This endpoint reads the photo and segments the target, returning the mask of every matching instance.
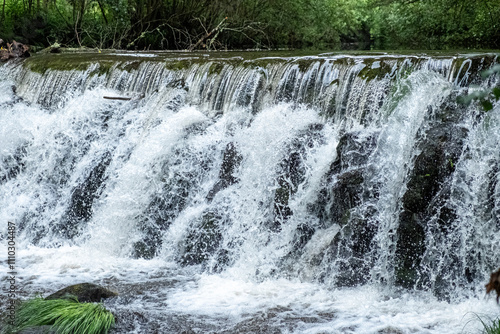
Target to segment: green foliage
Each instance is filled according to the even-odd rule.
[[[0,3],[0,36],[5,40],[15,39],[34,46],[45,47],[57,42],[67,47],[82,46],[97,48],[168,49],[188,49],[194,45],[203,49],[288,48],[319,48],[338,49],[342,48],[413,49],[500,48],[500,0],[263,0],[89,0],[6,0]]]
[[[471,93],[466,96],[459,96],[457,99],[458,102],[464,104],[469,104],[473,101],[479,101],[484,111],[489,111],[493,109],[493,101],[498,101],[500,98],[500,86],[494,86],[496,87],[485,89],[478,89]],[[500,64],[497,64],[490,69],[483,72],[482,75],[484,79],[496,73],[500,73]]]
[[[94,303],[79,303],[76,299],[65,299],[45,300],[42,298],[39,297],[23,302],[19,307],[16,314],[15,326],[7,331],[11,333],[16,333],[26,329],[42,326],[49,326],[58,334],[106,334],[115,323],[115,319],[111,312],[105,309],[102,304]]]
[[[377,48],[434,49],[481,48],[500,48],[500,25],[497,19],[500,14],[500,0],[429,0],[425,1],[391,0],[372,0],[373,9],[371,19],[372,23],[371,30]]]
[[[0,35],[5,40],[14,39],[32,45],[47,46],[56,42],[68,47],[81,46],[99,48],[168,49],[187,49],[201,39],[200,47],[210,49],[241,48],[269,48],[290,47],[301,48],[308,47],[339,48],[344,40],[356,40],[363,26],[363,21],[366,17],[366,0],[247,0],[235,1],[231,0],[211,1],[185,0],[49,0],[6,0],[4,11],[0,6]],[[226,23],[221,28],[210,33],[226,18]]]

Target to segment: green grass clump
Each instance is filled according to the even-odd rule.
[[[480,319],[481,322],[483,326],[483,333],[486,334],[500,334],[500,318],[498,318],[496,319],[491,321],[491,323],[487,323],[482,319]]]
[[[473,314],[476,319],[481,323],[482,327],[481,334],[500,334],[500,318],[493,318],[487,315],[483,315]]]
[[[38,297],[33,299],[23,302],[17,310],[15,325],[10,331],[14,333],[30,328],[49,325],[58,334],[106,334],[116,321],[113,314],[109,311],[100,303],[79,303],[77,299],[64,299],[46,300]]]

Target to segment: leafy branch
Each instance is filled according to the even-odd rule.
[[[478,90],[471,93],[466,96],[461,96],[456,99],[460,103],[468,105],[473,101],[479,101],[481,105],[485,111],[489,111],[493,109],[493,102],[500,100],[500,86],[494,86],[496,87],[486,89]],[[497,64],[490,69],[483,72],[481,77],[486,78],[500,72],[500,64]]]

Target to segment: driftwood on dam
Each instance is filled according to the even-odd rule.
[[[104,99],[115,100],[129,101],[130,100],[137,100],[141,99],[145,97],[145,94],[143,93],[138,93],[140,94],[135,94],[135,95],[131,97],[115,96],[103,96]]]
[[[130,97],[121,97],[107,96],[103,96],[104,99],[116,100],[120,100],[127,101],[133,99]]]
[[[0,40],[0,61],[6,61],[12,58],[18,58],[22,57],[23,58],[28,57],[30,56],[29,51],[29,46],[15,41],[14,39],[11,43],[5,43],[1,38]]]

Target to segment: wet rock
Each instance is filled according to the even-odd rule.
[[[420,152],[414,160],[413,167],[408,177],[407,188],[402,198],[403,209],[399,218],[398,239],[396,251],[396,265],[395,272],[397,284],[406,287],[413,287],[421,277],[420,263],[425,250],[425,242],[426,224],[432,216],[438,215],[443,232],[456,218],[452,208],[445,206],[451,192],[446,182],[451,176],[461,155],[468,130],[459,125],[458,119],[463,111],[456,103],[447,101],[435,111],[435,118],[429,123],[429,127],[419,135],[420,138],[417,143],[417,151]]]
[[[157,254],[159,247],[157,247],[162,245],[161,239],[161,235],[157,231],[153,231],[152,234],[147,235],[144,240],[141,240],[134,243],[133,246],[132,256],[135,258],[139,258],[150,259],[154,258]]]
[[[93,200],[98,197],[98,190],[102,185],[105,179],[105,172],[111,161],[111,157],[107,154],[103,160],[92,169],[87,179],[73,191],[71,198],[70,215],[74,218],[81,220],[88,220],[92,215],[92,208]]]
[[[229,142],[226,147],[223,156],[223,160],[221,168],[219,172],[219,180],[209,192],[207,196],[208,202],[212,201],[215,196],[218,192],[239,181],[237,177],[234,176],[241,162],[243,157],[239,153],[234,143]]]
[[[113,333],[128,333],[137,332],[138,327],[143,330],[148,327],[148,319],[145,315],[142,310],[115,309],[113,313],[115,314],[117,320],[115,325],[113,328]],[[154,333],[153,331],[149,333]]]
[[[175,173],[172,177],[165,181],[162,192],[158,194],[152,199],[144,213],[142,220],[138,223],[138,230],[141,231],[141,240],[134,242],[131,257],[140,258],[150,259],[156,256],[161,248],[163,242],[162,235],[185,206],[189,194],[189,190],[192,186],[186,175],[182,175]]]
[[[373,134],[366,135],[361,132],[356,131],[346,133],[341,137],[337,146],[337,157],[331,167],[329,175],[332,175],[348,169],[358,167],[366,164],[370,155],[373,151],[376,145],[377,136]]]
[[[170,226],[171,222],[175,217],[175,208],[185,206],[184,196],[188,195],[185,193],[178,196],[169,197],[157,196],[152,199],[145,211],[144,216],[138,223],[138,229],[140,232],[140,239],[133,244],[131,256],[137,258],[151,259],[156,256],[162,245],[162,233]]]
[[[343,135],[339,141],[337,148],[337,156],[335,160],[332,164],[326,178],[326,183],[331,186],[322,190],[321,196],[322,201],[330,204],[323,207],[330,210],[322,214],[322,218],[338,223],[343,225],[348,222],[349,211],[358,206],[363,196],[363,191],[364,175],[369,156],[375,148],[376,142],[376,137],[374,134],[367,136],[357,132],[351,132]]]
[[[302,223],[297,226],[295,237],[293,242],[294,244],[294,249],[302,249],[312,237],[316,231],[315,230],[310,224]]]
[[[378,331],[377,334],[404,334],[404,332],[402,330],[389,326],[385,328]]]
[[[349,222],[350,216],[350,210],[356,207],[360,202],[362,194],[364,177],[363,173],[365,169],[354,169],[344,172],[337,176],[337,179],[332,188],[332,196],[333,202],[331,208],[330,217],[336,222],[343,226]]]
[[[351,211],[359,205],[364,195],[363,191],[364,175],[368,158],[375,148],[376,138],[374,134],[367,136],[363,136],[358,132],[351,132],[343,135],[339,141],[337,148],[337,156],[325,177],[325,187],[318,193],[318,200],[314,205],[310,206],[310,211],[314,212],[323,221],[323,225],[327,227],[334,223],[339,224],[343,226],[348,223],[350,219]]]
[[[25,163],[24,161],[26,156],[27,150],[27,145],[22,146],[18,147],[13,155],[2,157],[2,164],[3,168],[0,172],[0,183],[2,183],[17,177],[17,175],[25,169]]]
[[[464,140],[467,135],[467,130],[456,125],[440,124],[426,132],[425,140],[418,145],[421,152],[415,160],[408,184],[407,185],[408,189],[403,197],[403,204],[405,211],[413,213],[421,213],[428,203],[429,204],[435,195],[442,186],[445,178],[453,172],[460,156],[462,149]]]
[[[366,282],[370,277],[370,264],[367,259],[373,239],[376,233],[376,225],[371,222],[370,218],[373,212],[361,206],[367,195],[364,187],[365,175],[369,157],[375,148],[376,140],[376,133],[367,136],[357,132],[350,132],[342,136],[337,147],[337,156],[324,177],[324,187],[319,191],[317,201],[308,206],[308,210],[313,217],[318,217],[310,223],[299,224],[295,234],[293,244],[293,249],[286,258],[285,265],[290,264],[293,259],[301,255],[306,244],[310,242],[318,228],[327,229],[334,225],[340,225],[340,231],[333,239],[331,243],[311,259],[316,266],[334,266],[336,283],[340,286],[350,286]],[[331,280],[331,277],[324,277],[321,273],[318,277],[319,280]],[[287,199],[285,193],[281,198]],[[290,187],[284,190],[294,189]]]
[[[305,179],[306,168],[303,161],[303,157],[306,156],[308,150],[312,149],[317,143],[322,141],[321,132],[323,129],[323,124],[312,124],[292,142],[288,150],[287,157],[282,160],[279,166],[278,176],[275,182],[276,187],[274,194],[274,219],[270,226],[271,230],[280,230],[282,225],[293,215],[293,211],[289,208],[289,200],[297,191],[299,186]]]
[[[325,177],[325,187],[319,192],[317,202],[309,207],[310,212],[320,219],[322,227],[328,228],[334,224],[341,225],[341,231],[328,248],[327,256],[332,263],[336,263],[338,270],[336,277],[337,284],[341,286],[350,286],[366,282],[370,277],[369,273],[370,265],[366,259],[368,255],[372,241],[376,233],[376,228],[370,219],[372,212],[368,209],[360,206],[368,198],[364,186],[368,160],[376,145],[376,133],[367,136],[357,132],[350,132],[342,136],[337,147],[337,156]]]
[[[330,246],[329,252],[329,258],[336,266],[338,271],[336,274],[336,284],[339,286],[353,286],[366,283],[370,280],[371,276],[370,272],[372,265],[369,259],[373,239],[377,232],[377,226],[370,219],[370,212],[363,212],[362,216],[357,211],[350,215],[348,223],[344,225],[339,233]]]
[[[42,326],[26,329],[21,331],[17,334],[55,334],[56,332],[57,331],[50,329],[53,327],[49,325],[44,325],[46,326]]]
[[[274,205],[275,227],[278,228],[283,223],[288,220],[293,213],[288,204],[291,196],[296,192],[298,186],[303,178],[303,172],[304,174],[300,152],[295,151],[290,153],[289,157],[282,161],[282,174],[278,177],[277,182],[278,187],[275,191],[274,200]]]
[[[98,285],[91,283],[81,283],[66,287],[52,294],[45,298],[45,300],[62,299],[71,298],[76,297],[79,302],[100,302],[105,299],[117,296],[118,294],[112,291]]]
[[[492,194],[495,194],[495,198],[499,198],[498,194],[499,184],[498,186],[500,171],[500,166],[496,165],[490,173],[490,179],[489,190],[490,198],[494,198]],[[488,201],[489,205],[488,209],[491,217],[494,221],[496,226],[500,226],[500,204],[499,200],[496,200],[496,203],[492,203],[492,201]]]
[[[131,251],[131,256],[138,258],[144,258],[148,259],[156,256],[162,247],[163,241],[163,236],[165,232],[184,209],[188,203],[194,187],[199,186],[200,173],[209,173],[210,169],[213,165],[213,161],[198,152],[179,146],[172,153],[169,159],[162,163],[161,169],[158,174],[157,189],[144,211],[139,218],[137,229],[139,231],[133,244]],[[190,135],[195,135],[203,131],[203,127],[196,125],[185,130]],[[190,161],[192,162],[188,167],[185,161]]]
[[[223,238],[220,225],[222,220],[222,217],[212,212],[205,212],[201,218],[199,223],[192,227],[185,240],[180,263],[184,265],[191,265],[202,264],[208,261],[216,252],[218,258],[216,262],[222,267],[227,259],[224,250],[220,250],[219,247]]]
[[[69,207],[60,224],[59,233],[65,236],[66,238],[71,239],[78,235],[82,227],[81,224],[85,223],[92,217],[92,209],[94,200],[99,196],[99,192],[105,180],[105,172],[111,161],[111,156],[107,153],[102,159],[90,172],[87,178],[72,191]]]

